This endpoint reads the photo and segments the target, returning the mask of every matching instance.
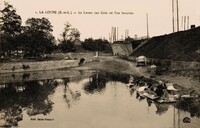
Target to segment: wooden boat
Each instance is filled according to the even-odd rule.
[[[145,92],[143,95],[148,98],[152,100],[155,100],[159,98],[159,97],[153,94],[148,94],[150,93]]]
[[[171,98],[161,99],[163,98],[156,100],[156,102],[161,103],[173,103],[177,102],[177,99],[173,98]]]
[[[196,99],[200,97],[197,95],[183,94],[185,95],[181,95],[180,98],[183,99]]]

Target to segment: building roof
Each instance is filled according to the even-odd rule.
[[[76,39],[73,41],[74,45],[81,45],[82,42],[78,39]]]

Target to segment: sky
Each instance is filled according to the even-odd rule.
[[[118,27],[119,35],[120,39],[123,35],[123,39],[125,35],[125,29],[129,29],[129,36],[132,37],[135,35],[142,37],[147,35],[147,26],[146,15],[148,12],[149,33],[150,37],[171,33],[173,29],[172,28],[172,0],[0,0],[0,10],[4,7],[3,1],[9,2],[12,6],[13,5],[17,12],[22,18],[23,26],[27,19],[32,17],[39,18],[45,17],[49,19],[53,26],[53,32],[54,36],[58,39],[63,31],[64,29],[64,25],[67,21],[74,27],[80,31],[81,35],[81,40],[91,37],[95,39],[100,38],[104,38],[109,39],[109,33],[111,33],[111,26]],[[200,4],[200,0],[179,0],[179,4],[180,28],[182,30],[181,16],[190,16],[189,25],[194,24],[199,27],[200,23],[200,10],[199,6]],[[100,12],[100,14],[83,14],[84,10],[86,12]],[[112,12],[115,14],[101,14],[101,12]],[[68,14],[67,15],[67,11],[72,12],[72,15]],[[121,14],[123,12],[129,12],[129,14]],[[120,14],[116,14],[113,12],[119,12]],[[58,14],[61,10],[62,14]],[[78,14],[78,12],[82,12],[82,14]],[[52,14],[48,14],[49,11]]]

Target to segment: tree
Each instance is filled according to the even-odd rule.
[[[43,17],[44,18],[30,18],[26,21],[26,25],[29,27],[30,27],[31,30],[44,32],[49,34],[50,33],[54,30],[52,29],[53,27],[51,24],[51,23],[48,19]]]
[[[3,15],[1,18],[1,19],[3,23],[1,30],[2,31],[4,32],[2,33],[11,34],[9,35],[14,36],[20,33],[21,31],[21,22],[22,24],[21,18],[20,16],[16,14],[16,10],[13,7],[13,6],[5,2],[5,4],[4,2],[5,7],[2,11],[1,9],[2,16]]]
[[[87,40],[86,38],[82,44],[83,48],[90,51],[96,51],[97,50],[96,46],[97,47],[95,42],[93,38],[88,38]]]
[[[31,18],[26,21],[26,26],[23,27],[23,31],[19,37],[21,42],[22,43],[24,44],[23,49],[24,50],[26,55],[29,56],[39,56],[46,53],[50,53],[54,50],[55,44],[55,39],[53,35],[52,36],[53,27],[48,19],[44,18]]]
[[[75,40],[80,38],[80,31],[79,33],[78,29],[72,27],[72,25],[67,22],[65,25],[64,30],[61,35],[63,37],[58,41],[60,42],[58,46],[59,49],[63,52],[74,52],[76,49],[74,43]]]
[[[95,39],[95,40],[91,38],[87,39],[85,39],[85,40],[82,44],[83,48],[90,51],[97,51],[108,52],[112,52],[112,49],[108,41],[106,40],[99,39]]]
[[[65,22],[64,32],[63,30],[62,36],[62,40],[70,40],[68,41],[73,42],[75,40],[80,38],[80,32],[77,30],[79,29],[73,28],[71,24],[67,22],[66,24]]]
[[[13,6],[5,2],[5,4],[4,2],[5,8],[2,10],[0,10],[1,14],[2,12],[2,17],[0,17],[1,22],[0,35],[1,33],[0,47],[1,53],[2,51],[4,55],[7,54],[11,56],[12,51],[17,50],[19,50],[20,45],[17,40],[16,41],[18,35],[21,33],[21,25],[22,21],[20,16],[18,15],[17,15],[16,11],[13,7]]]
[[[73,43],[68,40],[64,40],[59,44],[58,45],[58,50],[59,48],[62,52],[66,53],[69,52],[74,52],[76,49],[74,45],[74,43]]]

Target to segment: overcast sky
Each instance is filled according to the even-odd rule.
[[[34,17],[45,17],[49,19],[54,27],[54,34],[56,38],[59,38],[63,30],[64,24],[67,21],[72,24],[72,26],[76,28],[80,31],[82,40],[89,37],[98,38],[105,37],[107,40],[112,26],[115,26],[119,28],[119,36],[121,39],[121,35],[125,36],[125,29],[129,29],[129,36],[134,37],[135,33],[139,36],[146,36],[146,12],[149,16],[149,33],[151,37],[171,33],[172,31],[172,5],[171,7],[172,0],[1,0],[0,5],[2,9],[3,5],[3,1],[6,1],[13,5],[16,9],[18,14],[22,17],[23,23],[29,18]],[[179,0],[180,20],[180,29],[181,27],[181,16],[190,16],[190,24],[200,25],[200,0]],[[69,11],[76,12],[80,11],[81,12],[85,11],[90,12],[102,12],[100,11],[109,12],[134,12],[134,14],[119,15],[113,14],[103,14],[96,15],[76,14],[71,15],[69,14],[45,14],[45,11],[63,11],[61,12]],[[44,14],[40,14],[43,10]]]

